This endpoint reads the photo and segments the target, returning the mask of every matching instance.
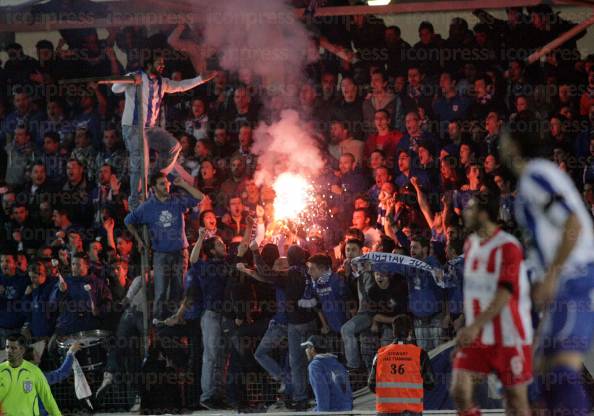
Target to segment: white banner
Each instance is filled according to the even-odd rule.
[[[375,252],[371,252],[369,253],[358,257],[352,260],[352,262],[357,263],[368,261],[376,265],[394,265],[394,271],[400,271],[400,267],[405,268],[409,267],[422,270],[429,272],[433,272],[433,267],[423,261],[407,256],[389,253]]]
[[[75,392],[77,399],[81,400],[90,398],[92,396],[92,392],[82,369],[76,357],[73,357],[73,363],[72,368],[74,375],[74,382]],[[92,407],[89,400],[86,400],[88,404]]]

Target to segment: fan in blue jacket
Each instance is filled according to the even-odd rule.
[[[25,315],[22,312],[26,289],[29,281],[27,277],[17,271],[16,264],[16,257],[14,252],[7,251],[0,253],[0,348],[4,348],[5,340],[5,336],[13,332],[18,332],[23,324]]]
[[[22,330],[26,331],[29,337],[36,339],[46,337],[50,338],[54,334],[55,320],[55,312],[51,310],[49,301],[52,294],[58,283],[58,279],[49,277],[44,262],[37,260],[28,265],[28,274],[30,279],[30,283],[25,292],[25,297],[26,307],[24,315],[24,324]]]
[[[326,353],[327,349],[325,338],[317,335],[313,335],[305,342],[301,344],[310,362],[308,367],[309,379],[316,401],[315,412],[326,412],[349,411],[353,410],[353,400],[350,382],[346,367],[339,362],[336,356]]]
[[[307,261],[308,272],[312,281],[313,294],[317,299],[324,319],[322,323],[325,329],[322,333],[326,333],[326,329],[334,333],[339,334],[342,326],[347,320],[347,307],[346,302],[348,298],[348,290],[346,284],[343,279],[336,274],[332,272],[332,262],[329,256],[322,254],[314,254]],[[312,296],[304,292],[304,298]]]

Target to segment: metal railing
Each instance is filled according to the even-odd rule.
[[[106,391],[102,398],[100,403],[94,403],[95,410],[112,413],[124,412],[133,406],[138,390],[135,384],[131,380],[141,375],[127,374],[123,371],[121,375],[116,375],[114,382]],[[245,390],[245,401],[254,408],[260,409],[278,401],[281,397],[277,392],[279,383],[268,376],[261,368],[256,372],[250,373],[249,382],[242,386]],[[85,408],[84,404],[76,399],[74,391],[74,380],[72,376],[61,383],[52,386],[52,391],[61,409],[65,411],[75,411]],[[187,409],[189,404],[198,402],[196,385],[187,382],[188,379],[200,383],[200,375],[192,374],[188,368],[177,370],[179,381],[177,385],[179,389],[181,398],[179,409]],[[360,337],[361,352],[364,362],[370,363],[380,344],[380,337],[365,331]],[[220,374],[218,388],[224,397],[227,388],[226,383],[228,373],[229,347],[228,345],[220,356],[217,365],[217,374]],[[360,397],[372,394],[366,389],[367,379],[366,374],[360,374],[352,377],[351,383],[353,388],[355,401]],[[339,335],[329,335],[330,352],[338,356],[343,362],[344,352],[342,340]],[[96,392],[103,379],[103,369],[85,372],[92,391]],[[288,352],[286,347],[273,352],[273,358],[288,367]],[[60,366],[60,357],[53,357],[48,367],[52,369]],[[375,414],[373,413],[352,413],[356,414]]]

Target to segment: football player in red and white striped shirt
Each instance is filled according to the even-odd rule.
[[[480,192],[471,199],[464,212],[465,227],[472,232],[465,244],[464,289],[464,305],[466,326],[459,331],[457,337],[458,349],[454,356],[451,393],[460,414],[466,416],[480,415],[480,411],[472,402],[474,383],[493,372],[498,376],[504,387],[507,413],[515,415],[528,415],[530,411],[527,395],[527,387],[532,379],[532,329],[530,311],[530,289],[523,258],[523,251],[519,242],[511,235],[501,230],[496,223],[499,211],[499,196]]]

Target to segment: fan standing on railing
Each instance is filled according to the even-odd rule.
[[[158,126],[161,119],[160,109],[165,94],[172,93],[184,92],[196,87],[214,78],[215,72],[203,79],[200,75],[191,79],[174,81],[161,75],[165,69],[165,62],[163,57],[155,54],[146,71],[142,70],[134,73],[135,84],[128,84],[116,83],[111,87],[114,93],[125,93],[126,98],[124,112],[122,118],[122,131],[125,144],[130,156],[130,209],[136,208],[140,203],[139,198],[141,174],[148,175],[148,166],[142,167],[142,146],[138,138],[140,133],[139,124],[144,122],[146,146],[143,148],[147,156],[149,148],[154,149],[159,153],[154,172],[160,172],[167,175],[174,169],[177,158],[181,150],[181,146],[176,138],[166,130]],[[137,108],[136,91],[137,86],[143,89],[142,100],[142,111]],[[144,120],[139,120],[140,113],[144,115]]]

